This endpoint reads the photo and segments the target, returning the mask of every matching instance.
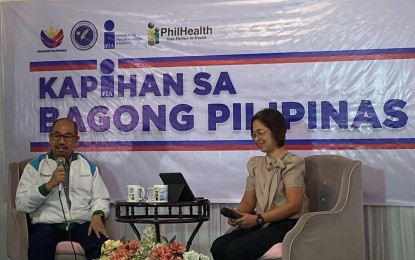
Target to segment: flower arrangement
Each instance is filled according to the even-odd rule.
[[[100,260],[209,260],[209,257],[194,251],[185,252],[185,247],[180,242],[176,242],[174,236],[170,241],[163,237],[163,243],[156,243],[155,227],[150,226],[145,228],[141,237],[141,241],[131,240],[127,241],[119,240],[107,240],[102,246]]]

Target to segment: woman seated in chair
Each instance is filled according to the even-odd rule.
[[[282,242],[285,235],[296,223],[299,217],[308,211],[308,199],[305,194],[304,186],[305,164],[303,159],[284,149],[286,131],[287,127],[283,115],[275,109],[265,109],[255,114],[251,121],[251,136],[254,142],[261,151],[266,154],[262,156],[254,156],[250,158],[247,164],[248,173],[245,191],[236,211],[241,217],[237,219],[228,218],[228,224],[232,226],[233,231],[225,234],[214,241],[211,248],[212,257],[216,260],[243,260],[256,259],[260,257],[275,244]]]

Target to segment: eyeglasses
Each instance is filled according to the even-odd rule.
[[[63,135],[59,133],[54,133],[50,134],[50,135],[54,141],[60,141],[63,136],[65,142],[69,142],[72,141],[75,136],[75,135],[68,133]]]
[[[257,130],[256,132],[252,132],[251,134],[251,138],[254,139],[257,137],[260,138],[265,134],[267,133],[267,131],[261,130]]]

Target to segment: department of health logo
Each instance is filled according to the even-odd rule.
[[[78,49],[83,51],[91,49],[95,44],[97,40],[98,36],[98,33],[96,28],[91,22],[87,21],[81,21],[74,25],[72,29],[71,34],[71,40],[73,45]]]
[[[40,34],[41,40],[44,45],[49,48],[55,48],[59,46],[62,42],[64,38],[64,33],[62,29],[61,28],[57,28],[51,25],[52,26],[47,27],[42,30]]]

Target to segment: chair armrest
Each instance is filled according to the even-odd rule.
[[[356,223],[353,220],[346,217],[341,212],[337,213],[327,212],[314,212],[308,213],[302,216],[297,223],[294,228],[287,233],[283,241],[283,259],[307,259],[309,260],[336,259],[335,256],[348,256],[348,259],[364,259],[360,257],[355,257],[355,252],[360,252],[359,247],[363,247],[360,239],[361,231],[356,230],[359,225],[355,226]]]
[[[296,225],[286,235],[283,241],[282,260],[297,260],[306,259],[311,260],[334,259],[344,259],[340,256],[345,256],[345,259],[363,260],[365,256],[364,227],[363,207],[361,187],[360,172],[355,172],[350,180],[348,187],[340,196],[338,202],[334,208],[328,211],[313,212],[307,213],[300,217]]]
[[[12,259],[27,259],[28,245],[28,236],[27,217],[24,212],[20,212],[14,209],[9,208],[7,215],[7,248],[8,256]]]

